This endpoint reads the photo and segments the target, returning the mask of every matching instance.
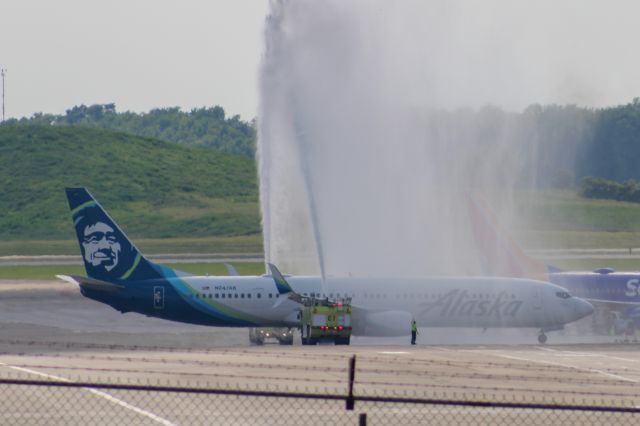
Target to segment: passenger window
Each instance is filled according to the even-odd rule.
[[[270,298],[272,298],[272,293],[269,293],[268,296]]]
[[[225,294],[223,292],[221,295],[221,298],[225,298]]]
[[[257,293],[257,298],[261,298],[261,293]]]
[[[241,293],[241,298],[244,299],[245,298],[245,294],[243,293]]]
[[[215,296],[216,300],[217,299],[219,298],[219,294],[216,293]]]
[[[235,293],[234,296],[236,299],[239,297],[238,293]]]
[[[249,299],[251,298],[251,294],[249,292],[247,295],[248,300]]]

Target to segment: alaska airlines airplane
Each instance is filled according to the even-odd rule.
[[[548,283],[526,279],[483,277],[370,278],[327,278],[323,286],[320,277],[305,276],[285,277],[271,264],[271,275],[255,276],[195,276],[154,263],[145,258],[85,188],[67,188],[66,192],[85,267],[88,277],[64,276],[59,277],[77,284],[84,296],[109,305],[123,313],[134,312],[170,320],[212,326],[245,327],[298,327],[300,322],[301,299],[305,297],[337,299],[352,298],[352,326],[354,335],[375,336],[403,336],[409,334],[410,320],[415,318],[422,327],[527,327],[540,329],[540,343],[546,342],[545,332],[560,329],[565,324],[591,314],[594,309],[588,302],[570,295],[564,288]]]
[[[482,199],[469,197],[470,216],[474,235],[481,257],[481,261],[487,275],[494,275],[544,280],[565,287],[575,295],[581,297],[597,306],[636,320],[640,320],[640,272],[617,272],[610,268],[600,268],[593,271],[564,271],[531,258],[520,247],[504,230],[499,227],[489,206]]]

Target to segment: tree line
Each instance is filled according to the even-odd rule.
[[[523,185],[540,188],[577,188],[585,177],[591,176],[623,183],[631,178],[640,182],[640,97],[627,104],[599,109],[581,107],[574,105],[532,105],[520,112],[513,112],[490,106],[475,110],[463,109],[448,111],[427,111],[420,118],[425,135],[450,135],[453,139],[442,143],[456,143],[455,139],[473,137],[472,144],[487,153],[504,150],[506,145],[511,150],[510,161],[516,161],[520,170],[519,178]],[[118,112],[114,104],[77,105],[60,115],[38,113],[29,118],[7,120],[5,124],[38,124],[100,127],[140,136],[155,138],[187,145],[207,147],[222,152],[254,157],[256,148],[256,123],[243,121],[239,116],[226,117],[224,109],[219,106],[182,111],[179,107],[154,109],[146,113]]]
[[[638,203],[640,203],[640,183],[632,179],[630,179],[622,183],[607,179],[591,177],[586,177],[581,181],[580,194],[587,198],[608,199]]]
[[[560,188],[575,189],[579,187],[583,178],[590,176],[623,183],[631,179],[640,182],[640,97],[627,104],[599,109],[581,107],[574,105],[531,105],[521,112],[509,112],[493,106],[487,106],[476,110],[462,109],[451,111],[425,112],[423,121],[432,120],[427,131],[435,135],[446,135],[449,139],[444,141],[449,145],[453,145],[466,138],[466,147],[477,150],[476,161],[482,163],[484,157],[502,155],[505,160],[504,167],[518,170],[517,181],[520,186],[538,188]]]
[[[176,107],[154,109],[146,113],[124,112],[117,112],[115,104],[79,105],[67,110],[64,115],[37,113],[27,118],[5,120],[6,125],[62,125],[95,127],[118,131],[138,136],[147,137],[193,146],[207,147],[221,152],[253,157],[256,149],[256,133],[255,122],[242,121],[238,115],[227,118],[223,108],[219,106],[200,108],[184,111]]]

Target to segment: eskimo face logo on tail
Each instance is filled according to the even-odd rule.
[[[74,221],[81,248],[83,258],[88,275],[93,278],[102,279],[124,278],[134,265],[136,257],[136,250],[118,228],[98,209],[90,206],[74,217]]]
[[[84,226],[82,245],[84,254],[84,258],[86,262],[96,268],[101,267],[108,273],[118,265],[119,260],[122,249],[121,245],[117,238],[113,228],[107,224],[102,222],[96,222],[96,224]]]

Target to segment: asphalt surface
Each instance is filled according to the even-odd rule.
[[[640,404],[640,346],[633,344],[613,344],[610,337],[586,335],[580,326],[549,335],[551,344],[544,346],[534,345],[536,330],[509,330],[501,332],[474,330],[422,330],[417,347],[408,345],[408,338],[382,339],[353,338],[354,344],[347,347],[323,346],[310,347],[277,345],[249,346],[247,329],[211,328],[173,323],[132,314],[122,315],[109,307],[81,297],[73,286],[62,282],[0,281],[0,379],[42,380],[57,383],[71,381],[212,389],[289,392],[326,395],[345,395],[348,388],[348,362],[356,355],[355,395],[365,396],[425,398],[470,401],[527,402],[542,404],[573,404],[633,408]],[[367,413],[369,424],[426,424],[564,424],[634,424],[639,419],[628,415],[540,410],[515,410],[417,404],[357,403],[355,412],[344,411],[344,401],[205,395],[88,388],[64,388],[0,384],[0,424],[166,424],[357,424],[359,414]]]

